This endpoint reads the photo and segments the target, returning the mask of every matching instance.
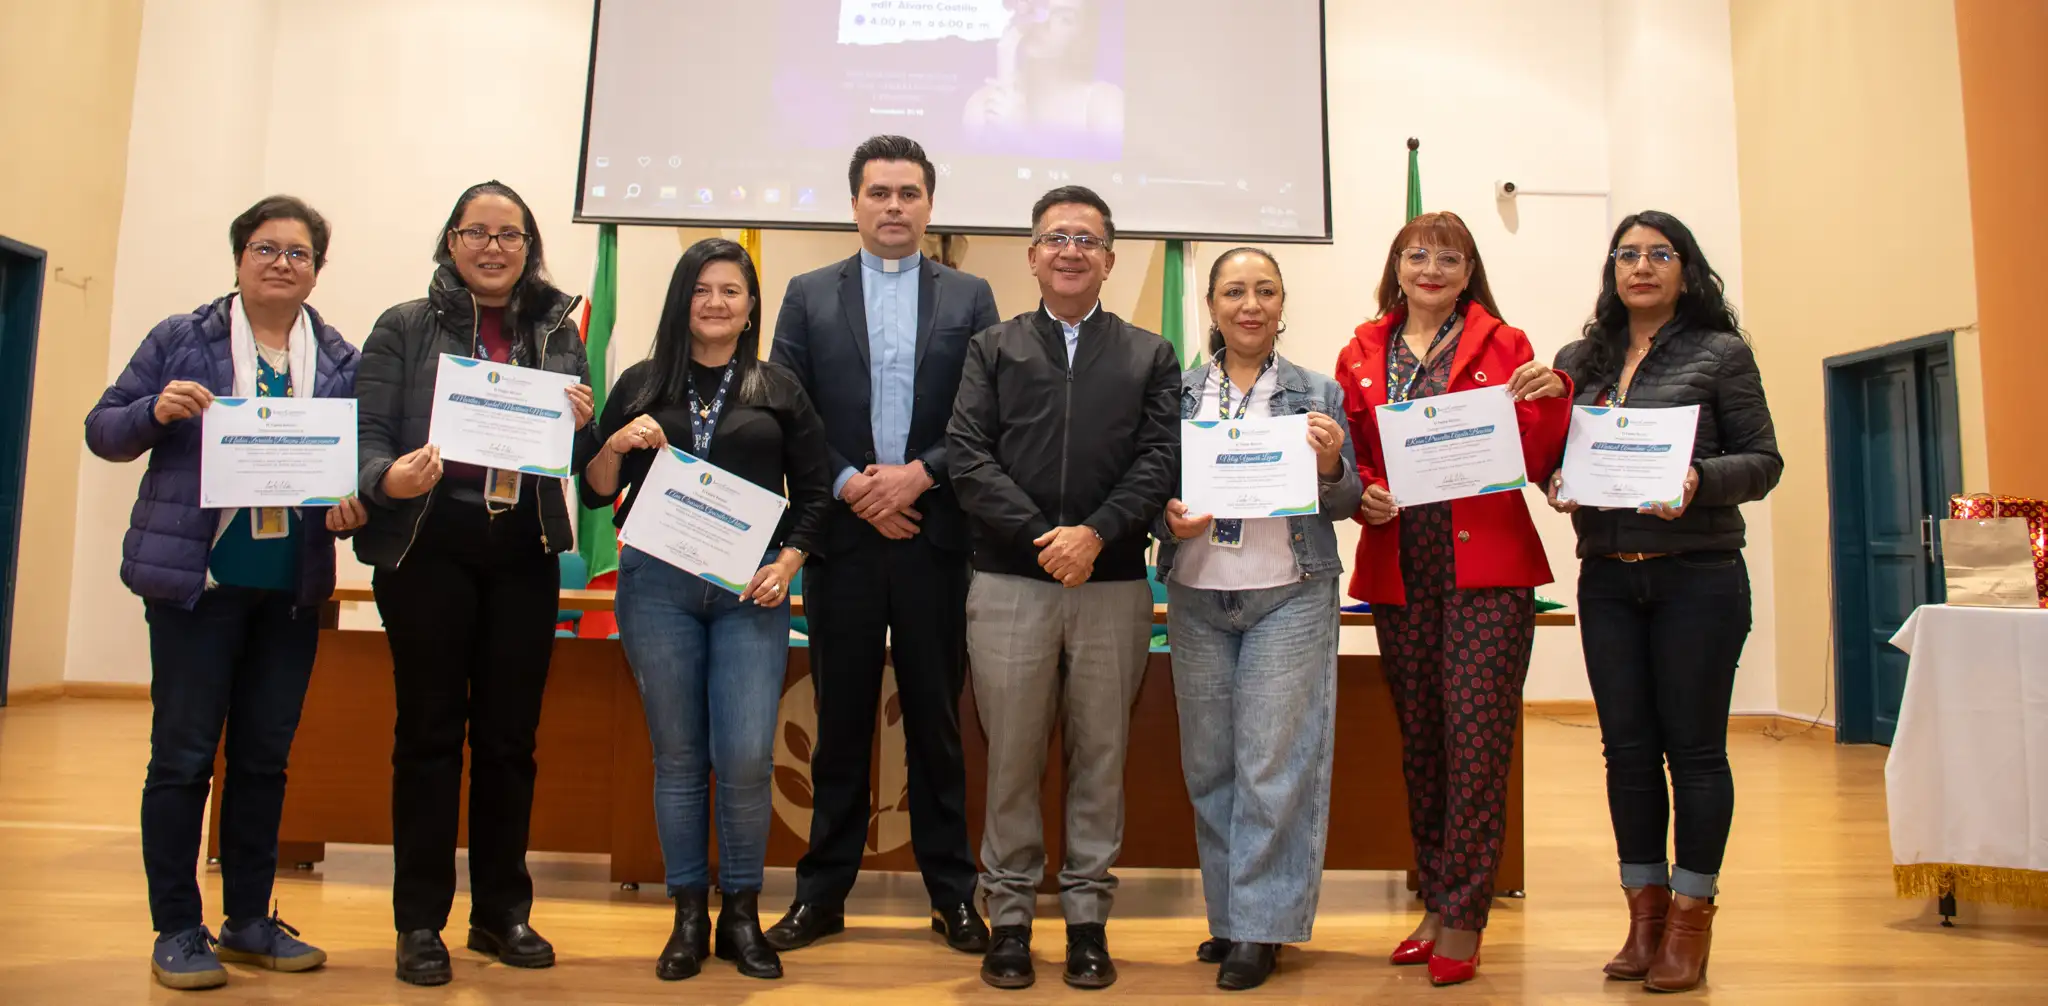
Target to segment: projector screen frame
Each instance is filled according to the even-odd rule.
[[[852,222],[690,218],[658,219],[587,214],[584,209],[589,163],[589,141],[599,33],[604,0],[593,0],[591,36],[586,73],[586,91],[580,130],[572,222],[580,224],[608,224],[628,226],[852,232],[858,228]],[[1330,143],[1327,0],[1317,0],[1322,165],[1323,177],[1323,234],[1302,236],[1266,233],[1203,232],[1118,229],[1118,239],[1288,244],[1331,244],[1335,241]],[[927,232],[938,235],[1001,236],[1031,236],[1031,227],[950,226],[934,222]]]

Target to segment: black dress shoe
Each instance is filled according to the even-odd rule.
[[[783,918],[766,931],[765,936],[768,945],[778,951],[789,951],[804,947],[824,937],[844,932],[843,908],[829,908],[813,903],[797,902],[792,905]]]
[[[1219,937],[1213,937],[1199,945],[1197,951],[1197,958],[1200,962],[1210,964],[1220,964],[1230,952],[1234,941]]]
[[[1104,924],[1069,924],[1067,931],[1067,961],[1063,979],[1071,987],[1083,989],[1105,988],[1116,982],[1117,972],[1106,946],[1106,932]]]
[[[708,892],[704,887],[678,891],[675,896],[676,907],[672,933],[656,963],[655,973],[661,980],[676,981],[693,977],[701,971],[701,962],[710,956],[709,942],[711,926],[707,908]]]
[[[999,989],[1020,989],[1030,987],[1035,980],[1030,948],[1031,927],[1027,925],[1006,925],[993,928],[990,950],[986,952],[981,969],[981,978],[986,984]]]
[[[555,952],[551,944],[522,920],[498,928],[471,922],[466,947],[473,951],[494,956],[504,965],[522,968],[549,968],[555,963]]]
[[[396,976],[407,983],[423,986],[435,986],[447,984],[452,976],[449,954],[437,931],[432,929],[421,929],[398,934],[396,955]]]
[[[950,947],[963,953],[986,954],[990,945],[990,934],[988,928],[971,903],[963,902],[948,909],[933,909],[931,929],[942,934]]]
[[[1218,988],[1229,990],[1247,990],[1261,985],[1272,972],[1277,970],[1280,945],[1263,943],[1235,943],[1221,963],[1217,979]]]
[[[719,959],[733,961],[742,975],[755,978],[780,979],[784,974],[776,951],[768,942],[760,926],[758,916],[758,891],[722,892],[721,908],[716,924],[714,952]]]

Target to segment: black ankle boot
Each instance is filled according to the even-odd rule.
[[[672,933],[656,964],[656,975],[663,980],[672,981],[688,979],[700,973],[701,961],[710,956],[709,946],[711,926],[707,908],[708,893],[706,888],[681,889],[675,893],[675,915]]]
[[[777,953],[768,943],[760,925],[758,914],[759,890],[736,892],[723,892],[715,935],[715,955],[722,960],[734,961],[740,973],[749,977],[779,980],[784,975]]]

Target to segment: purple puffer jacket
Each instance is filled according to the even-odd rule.
[[[218,396],[234,394],[228,296],[187,313],[166,318],[149,333],[115,383],[107,389],[85,420],[87,447],[108,461],[129,462],[147,452],[150,456],[123,544],[122,582],[141,597],[194,608],[205,589],[210,554],[218,524],[217,512],[200,509],[200,424],[197,418],[159,425],[152,412],[160,391],[172,380],[194,381]],[[353,398],[359,351],[308,307],[316,339],[314,397]],[[298,605],[317,606],[331,596],[335,578],[333,536],[316,513],[302,524]]]

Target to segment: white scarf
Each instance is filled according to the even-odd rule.
[[[255,397],[257,389],[257,350],[253,326],[248,318],[242,297],[236,294],[230,307],[231,334],[230,345],[234,376],[234,397]],[[289,368],[294,398],[309,399],[313,397],[316,374],[314,357],[316,346],[308,313],[302,305],[288,337]]]
[[[231,325],[230,346],[234,377],[233,397],[255,397],[257,389],[257,347],[254,330],[240,295],[234,295],[228,310]],[[308,313],[302,305],[288,337],[289,374],[293,398],[308,399],[313,398],[316,379],[315,342]],[[220,509],[213,541],[217,544],[231,522],[237,509]],[[207,587],[214,585],[209,571]]]

